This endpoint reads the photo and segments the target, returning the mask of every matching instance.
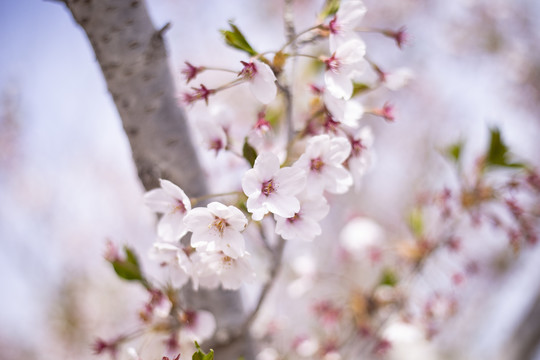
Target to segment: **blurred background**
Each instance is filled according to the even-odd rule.
[[[0,284],[0,359],[25,359],[92,358],[90,345],[96,336],[110,337],[138,322],[134,313],[145,297],[140,288],[118,281],[102,256],[106,240],[132,244],[144,255],[154,240],[154,217],[142,204],[143,187],[139,182],[122,126],[87,38],[61,2],[33,0],[0,1]],[[365,26],[396,29],[406,24],[410,39],[402,50],[378,34],[363,34],[371,59],[388,71],[407,66],[415,75],[406,88],[397,92],[380,92],[367,100],[380,105],[387,100],[396,106],[396,123],[386,124],[379,119],[364,119],[374,128],[377,165],[364,180],[363,188],[351,202],[358,212],[370,216],[391,231],[400,232],[406,211],[415,203],[416,194],[429,185],[442,185],[450,170],[438,150],[460,139],[466,140],[465,159],[470,165],[487,144],[490,126],[498,126],[515,156],[539,167],[540,155],[540,3],[533,0],[394,0],[386,1],[366,0]],[[179,89],[187,89],[179,74],[185,60],[197,65],[236,66],[243,55],[226,47],[218,30],[226,28],[232,18],[258,49],[276,49],[284,42],[281,1],[247,0],[218,1],[152,0],[146,1],[156,27],[172,22],[172,29],[165,34]],[[501,358],[501,349],[511,338],[539,292],[540,251],[534,247],[525,249],[499,277],[486,276],[481,285],[468,289],[466,306],[446,335],[451,341],[439,341],[435,358],[464,359]],[[295,2],[297,30],[311,26],[323,1],[299,0]],[[469,327],[466,338],[460,330],[465,323]],[[195,116],[202,111],[196,107],[189,111]]]

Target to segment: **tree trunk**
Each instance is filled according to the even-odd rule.
[[[159,178],[167,179],[179,185],[190,196],[200,196],[207,192],[206,181],[192,142],[184,113],[177,104],[175,89],[168,63],[163,34],[167,27],[157,31],[151,22],[145,3],[140,0],[63,0],[74,18],[87,34],[105,78],[109,90],[114,100],[130,143],[138,174],[145,188],[151,189],[159,186]],[[190,307],[206,309],[213,312],[217,319],[220,334],[226,336],[226,329],[237,326],[242,322],[243,309],[239,293],[221,290],[194,292],[187,288],[182,295]],[[241,356],[251,360],[251,342],[247,333],[240,339],[219,349],[216,358],[236,360]]]

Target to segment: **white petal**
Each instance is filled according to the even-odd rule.
[[[163,189],[159,188],[148,191],[144,196],[145,205],[149,207],[153,211],[159,213],[165,213],[169,212],[174,205],[176,201],[168,195]]]
[[[276,78],[271,69],[268,65],[263,63],[259,61],[254,61],[256,66],[257,70],[253,77],[250,81],[250,89],[254,96],[260,101],[265,104],[269,103],[275,99],[277,92],[277,87],[275,83]]]
[[[261,193],[261,189],[262,185],[261,180],[260,180],[256,169],[249,169],[244,175],[242,179],[242,188],[244,192],[248,197],[252,196],[256,196]]]
[[[336,137],[331,140],[331,146],[327,155],[325,159],[329,162],[336,165],[341,164],[349,157],[351,150],[351,145],[348,139],[341,137]]]
[[[184,218],[184,223],[189,231],[196,232],[201,232],[207,230],[209,225],[213,222],[214,218],[213,214],[206,208],[198,207],[188,212]]]
[[[351,79],[346,75],[340,73],[336,73],[330,70],[329,70],[324,73],[326,88],[333,96],[347,100],[351,98],[353,90],[353,85]]]
[[[166,241],[170,241],[171,242],[176,241],[183,237],[187,232],[187,228],[183,222],[184,214],[179,212],[175,212],[171,213],[168,213],[162,216],[158,223],[157,230],[159,237]]]
[[[298,167],[284,167],[278,171],[275,177],[276,184],[277,188],[277,192],[281,194],[292,195],[296,194],[302,191],[306,184],[306,174],[304,170]]]
[[[191,209],[191,205],[189,199],[185,193],[181,188],[169,181],[168,180],[160,179],[160,184],[162,189],[169,195],[174,198],[182,201],[186,207],[187,211]]]
[[[265,181],[270,180],[280,168],[280,164],[277,155],[270,152],[266,152],[258,155],[255,161],[254,165],[254,169],[256,169],[258,176],[260,180]]]
[[[287,196],[281,195],[276,192],[270,197],[266,205],[269,211],[273,213],[287,218],[291,217],[300,210],[300,204],[297,198],[292,196]]]

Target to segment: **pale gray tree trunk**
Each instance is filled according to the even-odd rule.
[[[144,0],[63,0],[76,21],[84,30],[92,46],[122,121],[124,129],[128,137],[139,176],[145,188],[150,189],[159,186],[158,178],[169,179],[184,189],[189,196],[200,196],[207,192],[205,177],[195,152],[184,113],[178,106],[173,78],[170,71],[163,36],[167,26],[158,31],[152,24]],[[186,290],[182,296],[191,307],[209,309],[217,317],[221,338],[219,352],[215,354],[217,359],[234,360],[242,356],[247,360],[253,358],[249,336],[246,331],[231,344],[226,341],[227,328],[237,328],[243,322],[243,307],[238,293],[223,290],[195,292]],[[211,342],[208,346],[218,345]]]

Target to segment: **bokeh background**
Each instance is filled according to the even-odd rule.
[[[92,358],[90,344],[97,335],[108,337],[136,322],[135,310],[145,296],[138,288],[118,281],[102,256],[105,240],[134,244],[144,255],[154,239],[154,217],[142,204],[143,189],[138,180],[125,134],[88,40],[61,2],[32,0],[2,1],[0,7],[0,359],[25,359]],[[415,202],[415,194],[427,186],[443,183],[449,169],[439,150],[460,138],[467,141],[465,157],[470,164],[487,144],[490,126],[498,126],[514,155],[535,165],[540,165],[540,14],[540,3],[534,0],[395,0],[385,1],[367,0],[366,26],[395,29],[405,24],[411,37],[402,51],[378,34],[363,34],[371,58],[387,70],[410,67],[415,77],[401,92],[379,92],[366,101],[394,103],[397,113],[396,123],[388,124],[374,118],[365,119],[375,130],[378,165],[366,176],[362,191],[356,195],[352,204],[358,212],[369,215],[388,229],[399,231],[406,211]],[[194,64],[237,66],[242,54],[225,47],[218,31],[232,18],[259,49],[273,49],[283,44],[282,1],[244,0],[219,1],[148,0],[148,6],[156,27],[172,22],[166,38],[179,88],[186,88],[179,71],[186,59]],[[446,344],[436,358],[475,359],[497,357],[539,292],[540,253],[536,247],[525,250],[499,277],[488,277],[475,289],[468,289],[467,305],[462,312],[460,326],[449,327],[451,352]],[[297,29],[312,25],[322,1],[296,0]],[[465,322],[469,327],[466,338],[460,330]]]

